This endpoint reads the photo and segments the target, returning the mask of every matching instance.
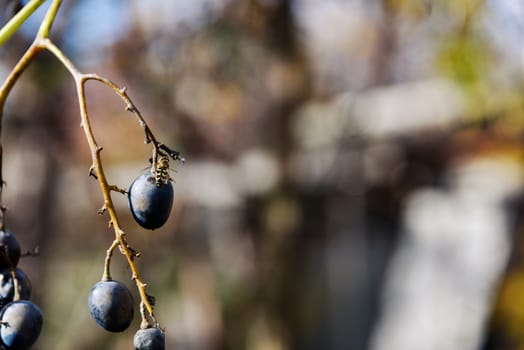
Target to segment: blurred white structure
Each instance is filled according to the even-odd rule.
[[[382,315],[373,334],[370,349],[375,350],[478,350],[483,334],[483,329],[489,313],[494,289],[505,267],[510,251],[508,216],[503,207],[503,200],[522,187],[522,170],[509,160],[481,159],[466,164],[450,173],[449,177],[451,185],[449,190],[424,189],[414,193],[408,201],[404,219],[405,233],[391,262],[383,295]]]

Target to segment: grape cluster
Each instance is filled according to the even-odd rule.
[[[0,340],[1,348],[7,350],[21,350],[28,349],[36,341],[40,334],[43,322],[41,311],[35,304],[29,301],[31,294],[31,284],[28,277],[21,269],[17,267],[21,254],[20,245],[14,234],[6,230],[0,230]]]
[[[139,225],[147,229],[156,229],[164,225],[170,214],[174,197],[174,192],[171,180],[168,175],[166,167],[162,166],[139,176],[132,183],[128,192],[129,207],[134,218]],[[110,332],[123,332],[131,325],[134,315],[134,303],[132,294],[124,284],[104,275],[103,279],[91,288],[88,298],[88,306],[92,317],[100,327]],[[153,325],[143,322],[141,327],[136,333],[133,340],[135,350],[165,350],[165,339],[164,332],[157,324]]]

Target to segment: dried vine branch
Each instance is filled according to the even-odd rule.
[[[89,117],[85,93],[85,84],[90,80],[97,81],[111,88],[125,102],[125,109],[135,115],[145,134],[145,143],[152,143],[153,165],[159,155],[167,155],[175,160],[184,161],[180,153],[159,142],[145,121],[140,112],[128,95],[125,87],[121,87],[109,80],[96,74],[85,74],[79,71],[64,53],[48,38],[49,32],[61,4],[61,0],[54,0],[45,16],[34,41],[12,70],[0,89],[0,131],[1,133],[2,117],[6,99],[18,79],[29,65],[40,52],[44,50],[48,51],[60,61],[73,77],[79,103],[81,122],[91,153],[92,164],[88,173],[96,178],[99,183],[103,197],[104,203],[100,213],[108,212],[109,218],[109,224],[114,229],[115,239],[107,250],[102,280],[111,280],[110,269],[110,261],[117,246],[125,257],[132,272],[132,278],[135,282],[141,299],[140,305],[147,310],[148,315],[141,311],[142,323],[150,324],[149,320],[153,320],[153,326],[160,326],[154,315],[152,299],[146,292],[146,285],[141,278],[134,259],[140,255],[137,251],[129,246],[124,232],[120,225],[118,217],[111,196],[111,191],[126,193],[115,185],[109,184],[104,172],[101,157],[102,147],[98,145],[91,127]],[[3,186],[2,167],[2,149],[0,143],[0,208],[4,208],[1,200]],[[0,230],[4,224],[3,209],[0,212]]]

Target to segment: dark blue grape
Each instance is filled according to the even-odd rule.
[[[0,317],[2,324],[0,328],[0,338],[4,348],[8,350],[23,350],[27,349],[36,341],[40,334],[43,322],[41,311],[36,305],[29,301],[14,301],[5,306],[2,310]]]
[[[128,328],[132,321],[134,312],[133,298],[128,288],[123,284],[117,281],[111,280],[98,282],[90,291],[88,299],[88,304],[91,315],[96,322],[104,329],[111,332],[121,332]]]
[[[10,269],[6,268],[0,270],[0,308],[4,306],[13,300],[14,296],[14,285],[13,280]],[[26,300],[30,299],[32,290],[30,281],[26,274],[20,269],[16,268],[15,273],[18,283],[19,298]]]
[[[19,243],[14,234],[3,229],[0,233],[0,268],[11,267],[9,266],[16,267],[19,261],[21,254],[21,249]]]
[[[133,342],[135,350],[165,350],[165,338],[164,333],[161,329],[157,328],[148,328],[146,329],[141,329],[136,332],[133,339]]]
[[[155,178],[155,175],[150,172],[136,178],[130,187],[129,192],[129,205],[133,216],[139,225],[147,229],[156,229],[162,226],[167,220],[170,214],[173,203],[174,194],[173,187],[170,181],[158,184]]]

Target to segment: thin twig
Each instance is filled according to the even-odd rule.
[[[137,255],[136,251],[128,245],[124,232],[120,226],[119,220],[112,200],[110,192],[114,190],[125,194],[125,191],[114,185],[110,185],[106,178],[102,163],[100,154],[102,149],[97,143],[94,136],[89,119],[85,93],[85,83],[89,80],[96,80],[102,82],[110,87],[121,96],[127,106],[131,106],[131,108],[139,120],[141,125],[145,125],[146,131],[152,140],[156,140],[142,117],[140,113],[126,93],[124,89],[119,87],[109,80],[94,74],[82,74],[54,43],[50,40],[46,38],[38,42],[39,47],[46,49],[52,53],[68,70],[75,81],[80,110],[81,120],[81,125],[83,129],[91,151],[92,165],[90,169],[90,173],[95,174],[100,186],[104,199],[104,203],[103,207],[108,213],[110,217],[110,223],[113,228],[115,234],[115,238],[119,243],[120,250],[126,258],[132,272],[132,278],[135,282],[142,301],[147,309],[152,319],[155,319],[153,306],[149,303],[145,289],[146,285],[142,280],[134,260]],[[107,255],[105,267],[109,266],[108,260],[110,260],[112,255]]]
[[[21,75],[27,68],[32,61],[41,50],[40,48],[33,43],[26,51],[11,71],[1,87],[0,88],[0,136],[2,129],[3,114],[6,100],[9,94]],[[2,203],[2,199],[3,189],[5,185],[5,182],[3,178],[3,148],[0,143],[0,206],[2,209],[0,219],[0,229],[4,229],[5,207]]]
[[[0,46],[4,44],[19,28],[27,19],[30,16],[46,1],[44,0],[31,0],[14,16],[0,29]]]
[[[39,30],[37,34],[37,37],[41,38],[48,37],[52,24],[53,24],[57,14],[62,2],[62,0],[53,0],[53,1],[44,18],[40,26]]]
[[[85,75],[76,73],[78,70],[72,66],[68,69],[75,73],[73,76],[76,82],[77,93],[80,107],[81,123],[83,129],[91,151],[92,163],[93,169],[97,176],[104,199],[104,207],[107,211],[110,217],[110,222],[114,231],[116,240],[118,241],[120,250],[125,257],[132,272],[132,277],[137,287],[142,301],[145,305],[152,319],[155,319],[154,315],[153,306],[149,303],[145,289],[145,285],[140,277],[137,267],[134,261],[135,255],[134,251],[128,244],[124,232],[121,228],[111,196],[110,191],[116,187],[108,184],[102,164],[100,153],[102,149],[96,142],[89,120],[85,95],[85,82],[88,80]],[[106,259],[106,266],[108,268],[111,255],[108,255]]]
[[[120,244],[119,240],[115,239],[107,250],[106,252],[106,256],[104,266],[104,272],[102,277],[102,281],[107,281],[111,280],[110,265],[111,258],[113,254],[115,248]]]

